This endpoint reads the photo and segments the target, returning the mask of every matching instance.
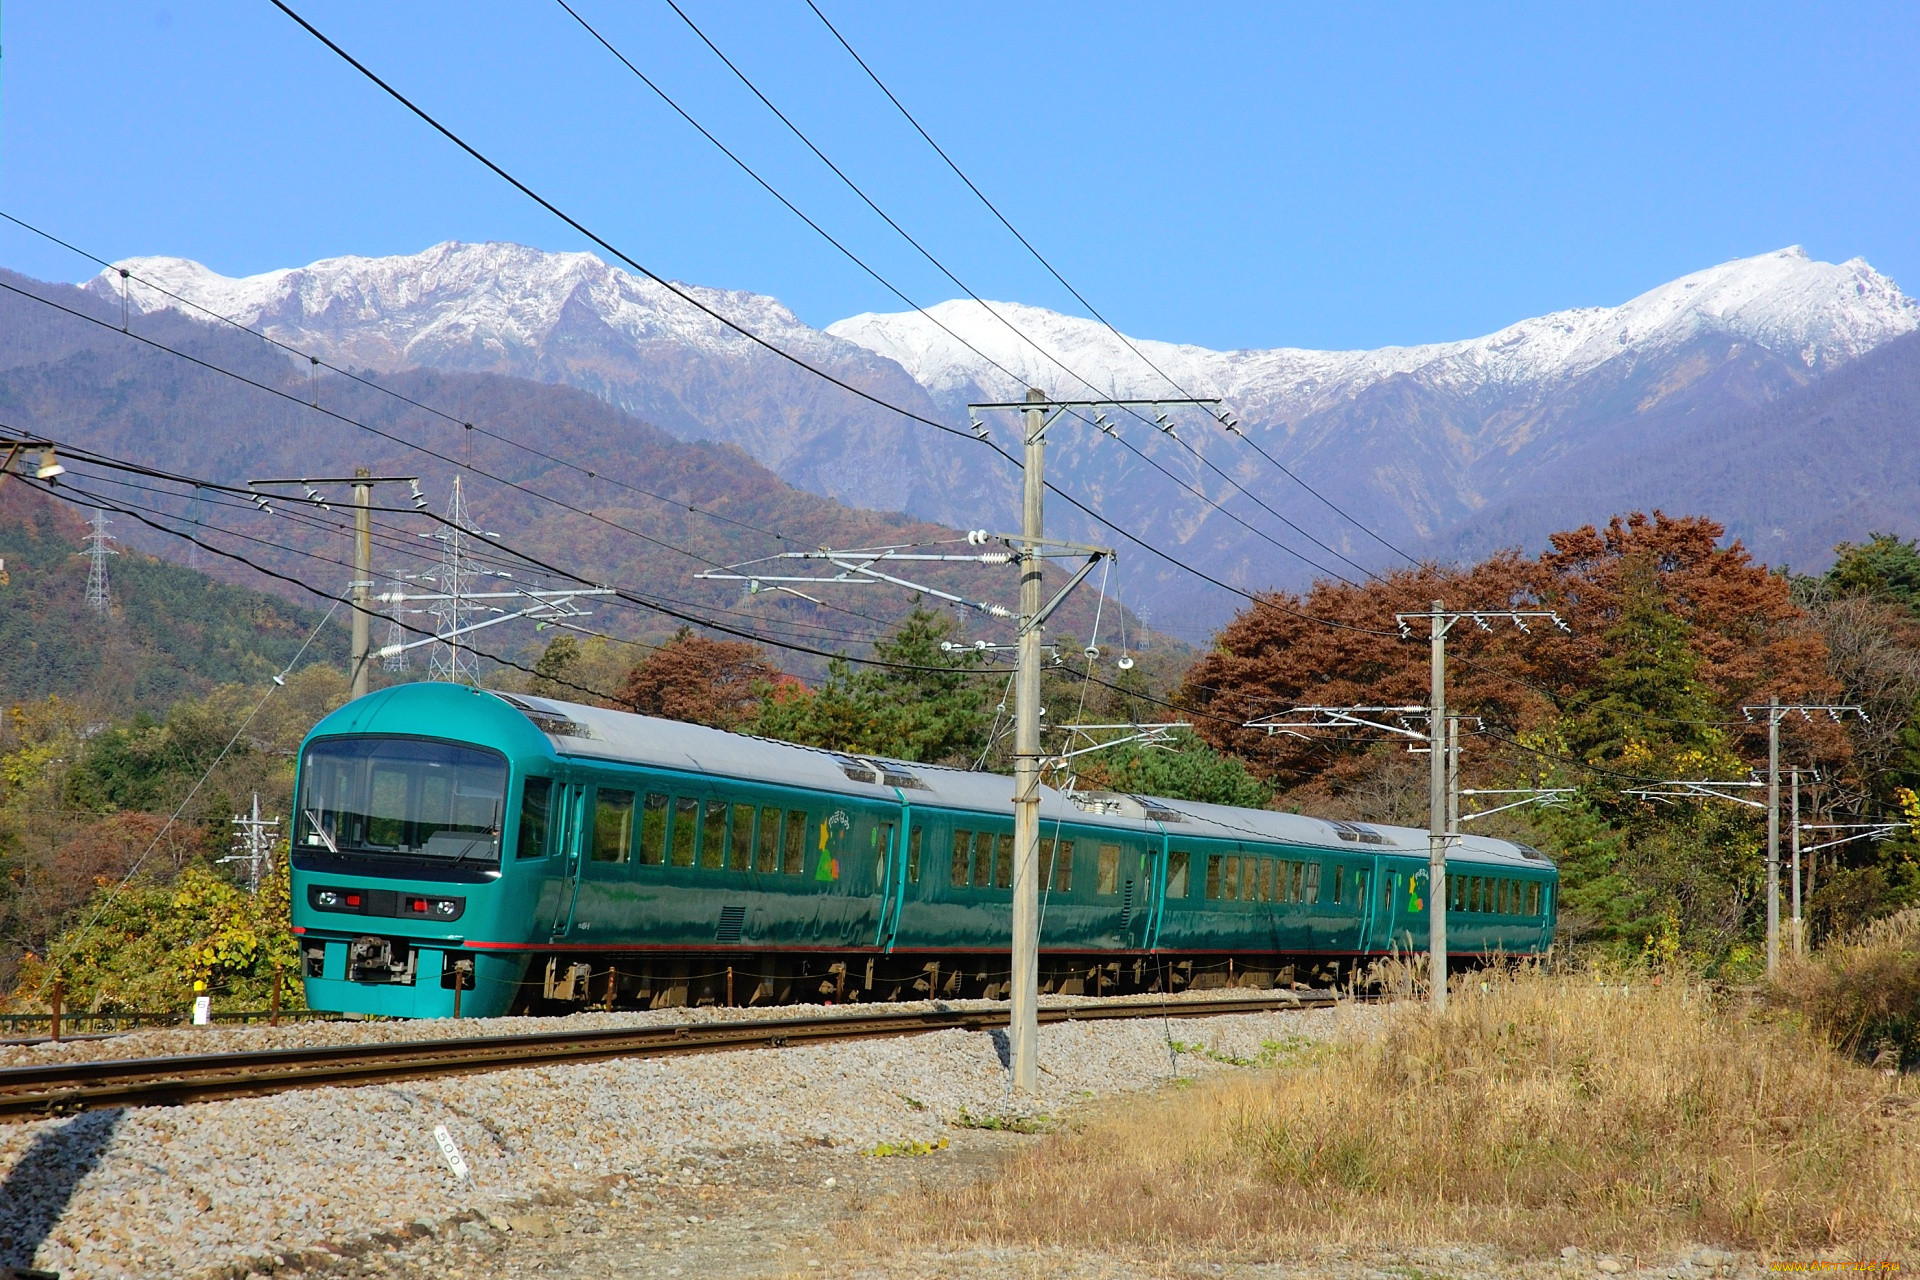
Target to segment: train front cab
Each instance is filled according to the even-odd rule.
[[[329,1012],[420,1018],[462,1016],[497,1016],[508,1012],[521,990],[536,909],[549,888],[549,862],[510,856],[523,841],[544,848],[552,821],[554,759],[545,736],[493,698],[452,685],[410,685],[369,695],[320,722],[301,749],[292,837],[292,912],[308,1007]]]

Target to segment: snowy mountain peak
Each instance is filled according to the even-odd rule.
[[[246,277],[226,277],[190,259],[142,256],[116,264],[159,288],[131,283],[128,300],[143,311],[186,309],[168,294],[317,354],[379,369],[424,365],[507,368],[524,363],[570,325],[605,326],[606,335],[633,345],[659,341],[734,352],[753,345],[749,340],[651,280],[612,267],[592,253],[543,251],[514,244],[444,242],[417,254],[375,258],[349,255]],[[762,335],[787,343],[818,346],[823,340],[774,298],[678,284],[674,286]],[[118,298],[119,272],[111,268],[87,283],[89,291]]]
[[[947,301],[923,313],[863,314],[832,324],[826,331],[899,362],[940,401],[972,394],[1013,395],[1026,385],[1106,395],[1213,394],[1236,400],[1245,411],[1271,411],[1284,419],[1343,398],[1395,374],[1413,374],[1436,386],[1463,393],[1557,384],[1618,359],[1637,358],[1715,333],[1758,344],[1820,372],[1920,327],[1920,306],[1860,258],[1838,265],[1816,261],[1794,246],[1695,272],[1614,307],[1578,308],[1525,320],[1478,339],[1367,351],[1257,350],[1220,351],[1117,336],[1096,322],[1018,304]]]

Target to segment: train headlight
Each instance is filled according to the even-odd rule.
[[[323,907],[334,907],[340,904],[340,895],[332,890],[322,890],[317,893],[315,899],[317,905]]]
[[[451,918],[457,913],[458,907],[454,901],[449,899],[440,899],[435,902],[434,908],[437,915]]]

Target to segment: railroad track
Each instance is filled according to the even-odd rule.
[[[184,1104],[305,1089],[475,1073],[511,1068],[627,1057],[653,1057],[958,1030],[987,1031],[1008,1025],[1005,1009],[935,1010],[794,1018],[772,1018],[431,1040],[64,1063],[0,1069],[0,1120],[17,1120],[103,1108]],[[1185,1018],[1318,1007],[1335,1002],[1333,992],[1302,991],[1164,1004],[1136,1002],[1044,1007],[1038,1012],[1041,1023],[1168,1016]]]

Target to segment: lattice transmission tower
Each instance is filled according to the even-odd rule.
[[[440,597],[431,603],[436,633],[447,639],[429,649],[428,679],[478,684],[478,660],[470,649],[462,646],[460,634],[466,627],[475,607],[466,600],[473,590],[471,580],[476,574],[470,545],[480,530],[472,523],[464,502],[461,477],[454,477],[445,523],[431,536],[442,543],[441,558],[433,576]]]
[[[89,559],[89,570],[86,599],[87,606],[98,613],[108,613],[111,608],[111,597],[106,558],[119,553],[111,544],[114,538],[106,531],[111,522],[103,510],[96,510],[89,523],[90,529],[84,553]]]

